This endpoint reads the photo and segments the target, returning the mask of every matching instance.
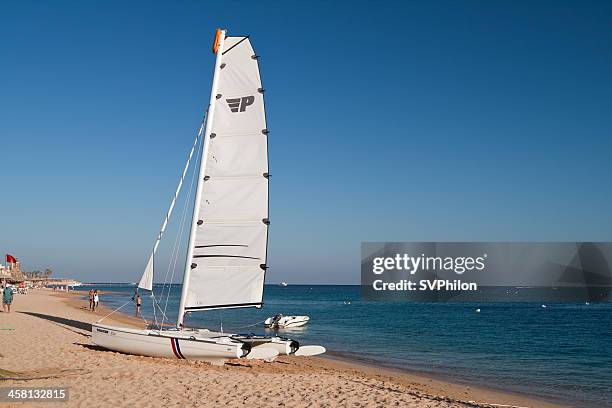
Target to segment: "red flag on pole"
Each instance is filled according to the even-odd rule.
[[[13,264],[17,262],[17,259],[11,255],[10,254],[6,254],[6,261],[7,263],[11,263]]]

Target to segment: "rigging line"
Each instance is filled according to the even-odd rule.
[[[183,213],[179,219],[180,220],[179,225],[179,229],[175,238],[165,275],[161,293],[160,298],[163,302],[164,294],[167,288],[167,294],[168,296],[172,288],[172,278],[168,279],[171,270],[173,265],[173,261],[175,257],[178,253],[178,248],[180,237],[179,233],[182,220],[184,216],[184,210]],[[188,201],[188,198],[185,200]]]
[[[156,299],[153,292],[151,292],[151,296],[153,305],[153,312],[155,324],[157,325],[157,317],[155,309]]]
[[[203,133],[205,123],[208,111],[207,109],[203,117],[195,139],[191,149],[189,153],[188,158],[180,178],[177,188],[173,197],[169,208],[167,212],[161,228],[155,241],[152,252],[152,256],[154,257],[161,240],[163,236],[168,223],[173,211],[177,199],[182,187],[184,179],[186,175],[195,149]],[[162,287],[162,292],[163,294],[164,287]]]
[[[197,171],[196,170],[196,166],[194,166],[189,189],[183,208],[183,212],[178,235],[177,239],[178,245],[177,249],[175,253],[170,282],[173,281],[176,269],[176,266],[178,259],[181,246],[181,240],[184,234],[187,215],[188,206],[190,202],[190,198],[192,194]],[[170,285],[166,295],[166,298],[163,313],[165,318],[167,309],[171,287],[171,282]],[[202,148],[198,148],[198,151],[196,157],[196,164],[201,158],[202,152]],[[202,137],[200,140],[200,145],[202,145],[203,139]],[[198,203],[194,203],[194,205],[198,205]],[[162,322],[163,323],[165,319],[163,319]]]
[[[171,216],[179,194],[182,187],[183,182],[188,170],[190,162],[192,158],[195,149],[198,144],[204,128],[206,114],[205,114],[191,149],[186,163],[180,178],[177,188],[171,201],[171,203],[163,222],[154,245],[153,253],[154,255],[162,238],[168,223]]]
[[[166,318],[166,314],[170,293],[176,270],[176,265],[178,261],[180,250],[182,246],[182,238],[185,230],[186,220],[186,216],[188,208],[188,204],[190,200],[194,180],[192,179],[190,188],[185,203],[183,211],[182,219],[180,225],[179,231],[177,235],[177,239],[178,245],[174,254],[172,264],[172,271],[168,288],[165,301],[164,308],[162,312],[164,316],[162,323],[163,324]]]
[[[202,139],[201,137],[202,133],[203,125],[205,123],[206,113],[201,125],[196,138],[196,144],[193,145],[188,158],[186,166],[182,174],[181,178],[177,192],[179,191],[187,172],[189,164],[193,154],[193,152],[196,147]],[[166,289],[166,285],[168,281],[168,277],[172,263],[172,258],[171,256],[168,267],[165,274],[161,292],[160,297],[162,300]],[[178,241],[178,234],[174,243],[172,252],[172,256],[174,256],[174,252]],[[177,197],[176,193],[171,208],[173,208]],[[200,152],[198,148],[198,152],[196,156],[196,162],[199,157]],[[171,285],[168,289],[168,293],[171,289]],[[166,226],[167,219],[164,224]],[[157,245],[159,241],[155,244]]]
[[[235,329],[238,329],[247,328],[260,325],[261,323],[265,323],[265,320],[264,320],[248,325],[235,327]]]
[[[189,191],[186,197],[182,215],[181,216],[173,250],[170,258],[165,282],[164,283],[164,287],[167,285],[166,297],[163,310],[160,303],[160,310],[163,316],[161,324],[163,325],[167,318],[166,313],[170,294],[172,290],[172,282],[173,282],[176,269],[176,263],[179,256],[184,229],[186,218],[187,208],[192,192],[193,181],[192,179]],[[170,278],[168,281],[167,275],[171,272]],[[163,302],[163,293],[161,299]]]
[[[167,317],[164,312],[161,308],[161,304],[158,302],[156,297],[152,296],[153,297],[153,301],[154,313],[155,315],[155,307],[156,305],[162,315],[163,318],[166,319],[167,319]],[[157,326],[157,319],[155,319],[155,323]],[[163,319],[162,320],[162,325],[163,323]]]
[[[95,322],[98,323],[110,316],[121,309],[128,304],[131,303],[131,300],[128,301],[116,309],[112,311],[108,314],[100,319]]]

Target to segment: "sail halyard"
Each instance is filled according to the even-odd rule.
[[[202,145],[202,156],[198,173],[198,179],[191,223],[190,233],[186,257],[177,322],[177,327],[181,327],[183,324],[185,309],[185,304],[189,283],[191,264],[194,248],[195,237],[200,208],[199,203],[201,199],[203,182],[208,154],[208,148],[210,140],[211,125],[215,110],[215,99],[217,94],[217,90],[224,43],[226,31],[221,29],[218,38],[218,48],[216,58],[208,110],[204,127],[204,142]]]
[[[191,149],[186,163],[174,195],[159,232],[157,236],[151,253],[137,288],[145,289],[152,292],[154,272],[154,258],[157,250],[162,239],[173,211],[187,173],[190,165],[190,163],[203,131],[204,127],[204,119],[201,124]]]

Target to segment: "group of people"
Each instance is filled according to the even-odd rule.
[[[12,301],[13,303],[14,289],[9,285],[3,284],[0,288],[0,294],[2,298],[3,309],[5,313],[6,312],[10,313],[11,307]],[[89,292],[89,310],[94,311],[99,307],[99,294],[98,290],[90,289]],[[141,312],[142,299],[141,298],[137,291],[136,291],[132,299],[135,301],[136,307],[136,317],[140,316]]]
[[[6,312],[10,313],[11,309],[11,305],[13,300],[13,296],[14,294],[12,286],[7,285],[3,285],[0,289],[2,293],[2,297],[3,311]]]
[[[89,292],[89,308],[91,311],[95,311],[95,310],[99,305],[99,295],[98,290],[90,289]]]

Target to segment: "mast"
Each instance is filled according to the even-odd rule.
[[[210,140],[211,126],[214,115],[220,68],[223,51],[223,46],[226,34],[226,30],[217,30],[214,47],[216,48],[216,59],[214,71],[208,111],[204,134],[204,140],[198,176],[198,180],[193,211],[188,247],[187,251],[183,281],[177,321],[177,327],[180,328],[183,324],[185,309],[185,302],[188,290],[188,285],[191,268],[191,262],[193,254],[195,237],[197,226],[197,221],[199,218],[200,203],[202,192],[203,181],[207,158],[207,152]]]

